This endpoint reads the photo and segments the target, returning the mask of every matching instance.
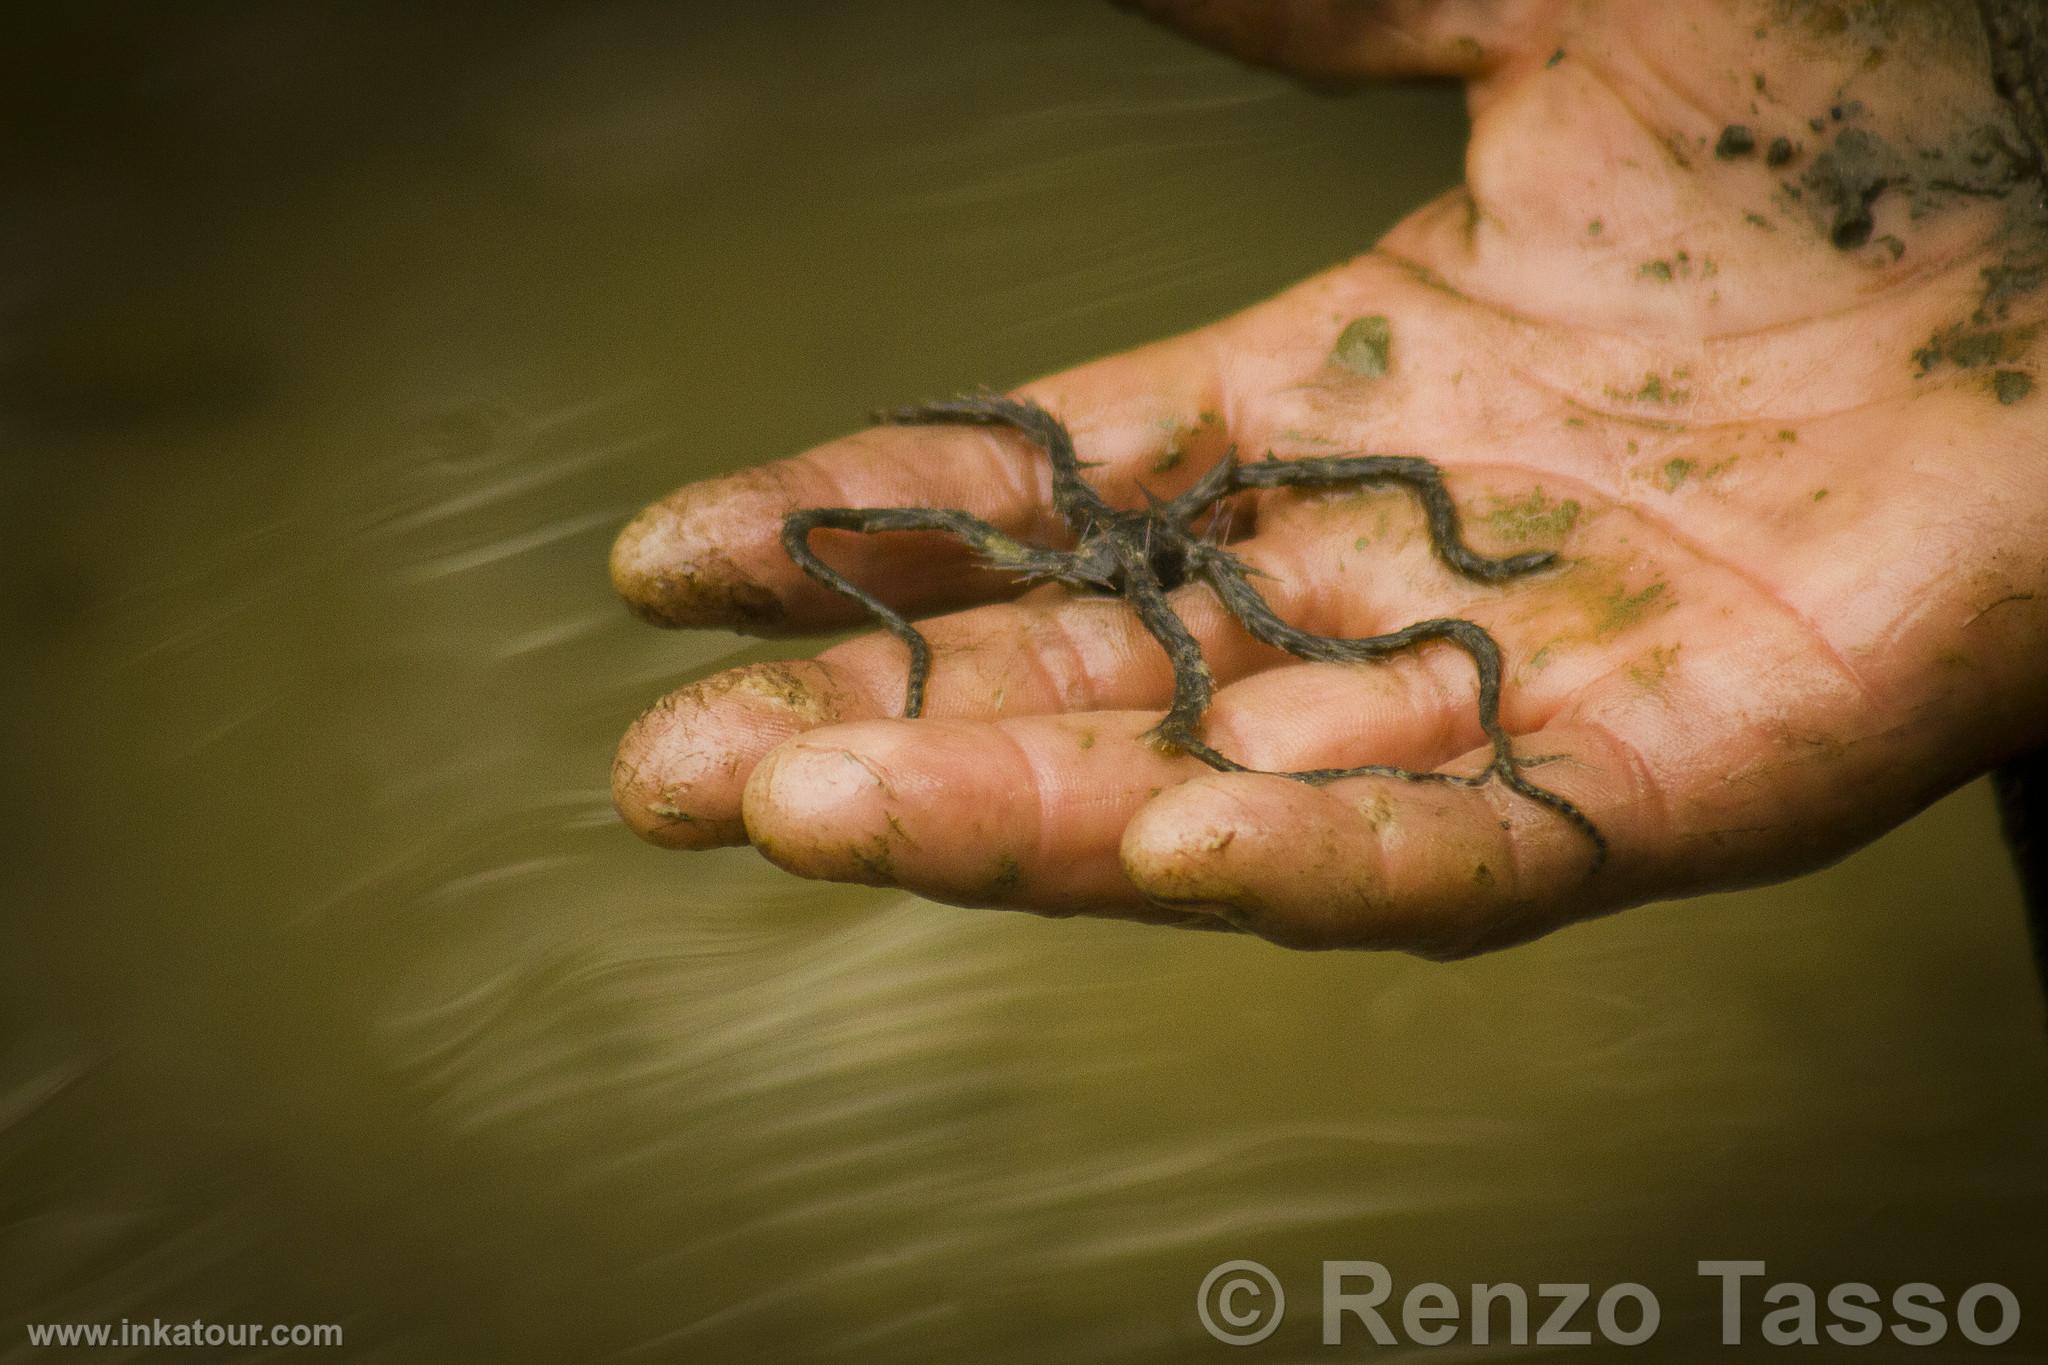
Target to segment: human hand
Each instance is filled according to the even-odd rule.
[[[1074,430],[1095,487],[1119,506],[1184,489],[1234,445],[1248,458],[1403,452],[1440,464],[1481,553],[1559,550],[1558,567],[1492,587],[1447,572],[1405,492],[1256,492],[1235,503],[1228,533],[1282,617],[1320,635],[1370,635],[1426,617],[1467,616],[1497,636],[1508,660],[1502,717],[1536,780],[1601,826],[1612,856],[1592,877],[1585,837],[1551,812],[1504,791],[1357,778],[1315,788],[1270,775],[1221,773],[1143,742],[1173,691],[1168,661],[1123,602],[1015,586],[931,535],[815,534],[819,554],[919,622],[936,651],[924,720],[901,721],[906,650],[878,631],[806,661],[733,670],[674,692],[635,723],[614,770],[617,804],[637,832],[672,848],[746,842],[805,876],[900,885],[943,901],[1247,929],[1291,946],[1379,946],[1455,957],[1641,901],[1778,878],[1833,859],[2048,732],[2048,396],[2032,389],[2048,244],[2026,142],[1992,92],[1968,6],[1892,7],[1844,26],[1742,0],[1652,6],[1544,3],[1237,6],[1148,0],[1216,40],[1329,80],[1404,67],[1453,71],[1473,81],[1468,185],[1404,221],[1374,252],[1212,327],[1024,387]],[[1030,543],[1062,543],[1043,457],[1020,440],[982,429],[879,429],[670,496],[628,527],[612,556],[618,587],[652,621],[779,633],[846,626],[859,611],[799,573],[779,543],[785,513],[816,506],[956,506]],[[1471,773],[1485,766],[1470,661],[1440,646],[1373,665],[1304,663],[1252,642],[1203,586],[1174,596],[1221,684],[1203,725],[1209,743],[1254,767],[1284,770],[1376,763]]]

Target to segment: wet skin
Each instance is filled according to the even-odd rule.
[[[1311,786],[1269,774],[1376,764],[1474,778],[1494,762],[1471,656],[1441,642],[1373,664],[1304,660],[1249,631],[1212,574],[1166,592],[1215,679],[1197,741],[1259,772],[1224,771],[1147,741],[1176,702],[1176,670],[1129,604],[1053,583],[1023,591],[942,534],[815,529],[804,543],[931,642],[927,716],[903,719],[909,661],[901,636],[876,631],[806,660],[737,670],[677,690],[641,717],[620,747],[613,790],[631,827],[670,848],[747,842],[802,875],[896,885],[952,902],[1243,929],[1295,947],[1392,947],[1452,958],[1643,901],[1774,879],[1829,862],[2048,733],[2048,401],[2036,382],[2048,273],[2037,166],[1992,85],[1970,5],[1848,5],[1845,27],[1778,3],[1158,4],[1170,21],[1320,80],[1420,70],[1467,78],[1475,124],[1465,187],[1414,213],[1371,252],[1217,325],[1022,387],[1073,431],[1088,488],[1117,510],[1182,496],[1234,446],[1296,464],[1358,452],[1416,454],[1438,469],[1476,556],[1557,555],[1554,567],[1489,583],[1454,570],[1410,490],[1252,486],[1227,498],[1218,529],[1278,618],[1316,637],[1374,637],[1417,621],[1466,619],[1498,641],[1505,661],[1498,718],[1541,783],[1605,833],[1608,863],[1590,879],[1585,833],[1507,788],[1360,775]],[[626,528],[613,552],[613,578],[638,613],[661,624],[789,633],[857,624],[863,611],[792,562],[782,528],[802,508],[957,509],[1022,547],[1076,545],[1039,446],[1001,428],[887,426],[669,496]]]

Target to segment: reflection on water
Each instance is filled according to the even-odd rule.
[[[1709,1341],[1717,1318],[1692,1262],[1750,1256],[1807,1283],[2004,1280],[2048,1317],[2045,1052],[2014,891],[1978,787],[1831,872],[1777,889],[1645,910],[1469,965],[1293,955],[1225,938],[967,912],[790,879],[738,851],[687,859],[640,848],[612,822],[602,784],[612,742],[636,708],[682,677],[768,651],[729,635],[649,632],[608,600],[602,551],[634,506],[683,479],[801,448],[879,403],[1021,377],[1219,315],[1353,249],[1456,172],[1457,103],[1442,91],[1322,101],[1208,57],[1089,2],[891,0],[863,7],[630,5],[430,18],[337,3],[193,28],[166,14],[119,38],[52,18],[11,56],[13,278],[0,293],[4,578],[7,952],[0,969],[0,1360],[22,1359],[21,1320],[342,1321],[354,1360],[1180,1360],[1205,1353],[1193,1288],[1216,1261],[1255,1256],[1312,1305],[1320,1258],[1382,1259],[1401,1280],[1647,1280],[1664,1298],[1667,1349]],[[1307,1306],[1262,1355],[1323,1359]],[[2043,1359],[2033,1324],[2004,1355]]]

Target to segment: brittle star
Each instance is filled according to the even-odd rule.
[[[963,424],[1013,428],[1041,448],[1052,466],[1052,507],[1076,538],[1072,551],[1023,544],[965,511],[935,508],[820,508],[792,511],[785,518],[781,540],[791,559],[814,580],[862,605],[910,649],[904,716],[920,716],[932,657],[927,640],[906,618],[819,559],[809,546],[810,532],[820,528],[867,533],[913,531],[950,533],[976,550],[987,564],[1027,580],[1050,580],[1077,591],[1119,596],[1168,655],[1175,682],[1171,706],[1145,738],[1226,772],[1255,772],[1204,743],[1198,730],[1215,686],[1196,639],[1172,608],[1167,594],[1187,582],[1204,582],[1253,638],[1301,659],[1328,662],[1371,662],[1439,640],[1465,651],[1476,667],[1478,720],[1494,754],[1489,766],[1467,776],[1378,764],[1273,773],[1312,785],[1365,775],[1473,788],[1493,780],[1558,814],[1584,834],[1594,847],[1593,871],[1604,862],[1607,846],[1600,829],[1570,801],[1523,778],[1500,715],[1502,651],[1489,631],[1469,619],[1433,618],[1379,635],[1349,638],[1317,635],[1289,626],[1250,581],[1257,571],[1227,549],[1190,531],[1193,520],[1231,494],[1252,489],[1403,485],[1420,498],[1435,554],[1454,571],[1481,582],[1497,583],[1543,569],[1556,558],[1549,550],[1492,559],[1474,552],[1462,539],[1458,515],[1435,463],[1408,455],[1354,455],[1239,463],[1233,450],[1184,492],[1167,501],[1146,490],[1143,510],[1114,509],[1085,480],[1070,432],[1056,417],[1035,403],[985,393],[886,412],[879,420],[898,425]]]

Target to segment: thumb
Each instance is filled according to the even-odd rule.
[[[1547,0],[1115,0],[1202,43],[1253,64],[1280,70],[1318,88],[1340,89],[1377,77],[1438,76],[1469,79],[1487,75],[1515,54],[1541,47],[1557,6]]]

